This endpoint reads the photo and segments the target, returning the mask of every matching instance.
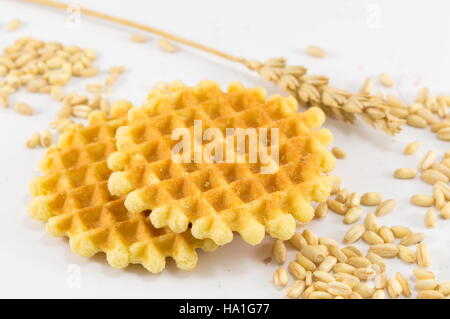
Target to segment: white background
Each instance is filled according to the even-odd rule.
[[[446,40],[450,29],[448,0],[389,1],[333,0],[299,1],[185,0],[145,1],[130,0],[86,1],[73,2],[163,29],[234,54],[256,59],[285,56],[291,64],[307,65],[311,74],[326,74],[336,87],[356,91],[366,76],[375,77],[384,71],[391,73],[396,83],[394,88],[382,91],[394,93],[411,103],[419,87],[429,86],[434,94],[450,93],[448,78],[450,67],[450,42]],[[198,268],[190,272],[178,271],[171,261],[163,274],[151,275],[137,265],[123,270],[113,269],[104,260],[104,256],[88,259],[72,254],[65,239],[51,237],[45,232],[43,224],[30,218],[25,210],[30,197],[26,184],[38,174],[37,165],[44,149],[28,150],[23,145],[29,135],[45,128],[56,112],[58,104],[45,95],[21,93],[12,96],[12,103],[22,100],[31,104],[37,111],[33,117],[20,116],[11,110],[0,110],[0,187],[2,203],[0,213],[0,297],[32,297],[219,298],[283,297],[283,292],[275,289],[271,280],[275,264],[264,265],[262,260],[270,255],[269,241],[256,247],[249,246],[236,236],[234,242],[213,253],[200,253]],[[270,94],[281,92],[240,66],[185,48],[172,55],[159,51],[156,36],[144,45],[128,41],[132,31],[83,16],[80,28],[68,28],[66,22],[67,14],[11,0],[0,0],[0,46],[4,47],[20,36],[28,35],[45,40],[53,40],[94,49],[99,53],[98,65],[104,70],[113,65],[125,65],[128,70],[113,88],[112,98],[127,98],[138,104],[143,101],[149,89],[158,81],[180,79],[191,85],[202,79],[216,80],[225,86],[236,79],[248,86],[264,86]],[[423,153],[430,148],[443,152],[449,148],[445,143],[437,141],[429,131],[407,128],[397,137],[390,137],[363,124],[352,126],[328,120],[326,125],[335,134],[335,144],[346,150],[349,158],[338,162],[335,173],[343,177],[344,186],[359,192],[380,191],[387,197],[397,198],[399,205],[395,211],[380,221],[387,225],[403,224],[425,232],[433,260],[432,268],[442,280],[450,280],[449,266],[450,222],[439,220],[436,230],[425,230],[423,226],[424,209],[412,206],[408,201],[411,195],[420,192],[430,193],[432,188],[419,181],[402,181],[391,178],[393,170],[403,166],[414,167]],[[330,214],[324,221],[314,222],[309,227],[319,235],[340,239],[347,227],[342,224],[341,217]],[[305,56],[305,48],[312,43],[327,50],[328,58],[320,60]],[[405,144],[415,139],[422,141],[422,147],[416,155],[407,158],[400,153]],[[8,33],[3,30],[7,22],[16,16],[24,21],[24,26],[19,32]],[[409,278],[412,268],[398,261],[389,262],[389,275],[401,270]],[[81,288],[70,288],[67,282],[74,268],[80,266]],[[89,80],[74,80],[68,88],[80,90]]]

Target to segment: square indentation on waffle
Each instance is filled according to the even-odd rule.
[[[131,263],[139,263],[152,272],[159,272],[164,269],[166,257],[172,257],[180,269],[192,269],[197,263],[196,247],[211,251],[217,246],[210,240],[201,240],[193,238],[189,230],[180,234],[175,233],[166,228],[157,229],[153,227],[147,217],[148,213],[129,213],[123,203],[123,199],[113,195],[108,191],[107,182],[111,172],[106,163],[107,156],[116,150],[115,143],[115,130],[126,123],[126,115],[131,104],[119,100],[112,108],[112,115],[108,117],[98,111],[92,113],[89,119],[89,125],[85,127],[78,125],[69,128],[61,135],[59,145],[48,149],[40,165],[46,175],[38,177],[29,186],[33,195],[29,210],[31,217],[47,222],[47,230],[54,236],[69,236],[72,251],[88,258],[98,252],[104,252],[109,263],[114,267],[122,268]],[[169,179],[170,174],[177,175],[176,170],[164,165],[158,160],[170,157],[170,149],[166,149],[157,143],[146,145],[143,153],[149,163],[155,162],[152,173],[159,180],[168,179],[168,196],[176,197],[188,188],[184,184],[177,184],[177,179]]]
[[[81,256],[90,257],[99,252],[105,253],[108,263],[115,268],[124,268],[131,263],[141,264],[149,271],[153,273],[161,272],[165,268],[167,256],[173,258],[176,264],[180,269],[189,270],[196,266],[198,257],[195,249],[200,248],[206,251],[214,250],[216,246],[211,240],[200,240],[193,238],[189,230],[180,234],[175,233],[168,229],[157,229],[153,227],[147,217],[149,213],[129,213],[123,203],[123,199],[115,199],[102,205],[79,209],[73,209],[69,212],[58,216],[51,217],[48,221],[46,227],[49,233],[55,236],[67,236],[72,250]]]
[[[257,244],[262,240],[266,231],[275,238],[288,239],[295,233],[296,221],[307,222],[314,216],[311,201],[323,201],[328,197],[331,187],[328,178],[322,174],[333,169],[335,158],[325,149],[333,137],[327,129],[319,129],[324,120],[324,112],[314,107],[303,113],[297,113],[297,105],[293,99],[276,96],[266,100],[263,89],[246,89],[238,83],[231,84],[227,92],[223,92],[215,82],[205,81],[192,88],[176,82],[165,91],[153,90],[144,105],[129,112],[128,125],[119,129],[116,134],[118,151],[108,157],[108,167],[114,171],[108,182],[109,191],[116,196],[125,196],[125,205],[131,213],[152,210],[149,217],[155,228],[168,227],[179,234],[190,227],[193,237],[201,239],[211,239],[220,246],[232,240],[233,232],[238,232],[248,243]],[[230,163],[217,163],[204,161],[199,163],[175,163],[168,155],[175,143],[170,143],[170,130],[162,129],[160,123],[168,123],[164,128],[176,129],[176,124],[192,133],[194,120],[201,120],[204,128],[218,128],[223,137],[227,137],[227,129],[264,129],[279,128],[279,168],[270,174],[262,174],[262,168],[268,164],[259,159],[251,163],[248,148],[240,158],[244,162]],[[164,144],[164,152],[159,152],[157,157],[149,157],[145,150],[149,144]],[[270,134],[266,142],[269,148],[268,154],[272,154],[272,143]],[[152,136],[148,134],[135,136],[137,130],[145,132],[157,132]],[[210,142],[196,141],[204,146]]]
[[[40,168],[45,174],[34,179],[30,184],[30,189],[33,196],[29,209],[31,216],[42,221],[47,221],[50,217],[62,214],[69,208],[84,208],[90,205],[100,205],[112,199],[107,187],[107,181],[111,173],[110,169],[107,167],[106,160],[112,152],[116,151],[115,140],[115,130],[126,123],[126,115],[130,106],[125,103],[117,103],[109,117],[99,111],[93,112],[90,117],[88,126],[74,125],[68,127],[60,137],[58,145],[49,148],[40,163]]]

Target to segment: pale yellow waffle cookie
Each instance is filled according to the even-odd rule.
[[[106,164],[107,157],[116,150],[115,143],[115,134],[118,127],[126,124],[128,111],[132,105],[124,100],[115,103],[110,117],[99,111],[92,112],[88,126],[75,125],[69,128],[61,135],[59,144],[49,149],[40,163],[40,168],[46,175],[36,178],[29,186],[34,197],[29,207],[29,212],[32,217],[47,222],[46,227],[49,233],[55,236],[69,236],[71,249],[80,255],[89,257],[99,252],[105,252],[108,262],[114,267],[122,268],[131,263],[139,263],[151,272],[161,272],[165,267],[166,257],[172,257],[180,269],[193,269],[198,261],[195,249],[200,247],[206,250],[214,249],[216,245],[210,240],[199,240],[192,237],[189,230],[181,234],[177,234],[166,228],[158,229],[152,226],[147,217],[148,211],[137,214],[128,212],[123,203],[124,199],[110,195],[106,184],[111,173]]]
[[[245,89],[240,83],[232,83],[226,92],[222,92],[218,84],[205,80],[192,89],[178,82],[161,89],[156,89],[150,93],[145,106],[132,109],[128,114],[128,125],[118,129],[116,136],[118,151],[110,155],[107,165],[114,171],[108,182],[108,188],[113,195],[126,196],[125,205],[130,212],[137,213],[151,209],[150,218],[153,225],[158,228],[166,226],[178,233],[184,232],[191,224],[193,237],[201,239],[210,238],[219,246],[232,241],[233,231],[238,232],[248,243],[257,244],[262,240],[266,231],[273,237],[287,240],[295,233],[296,221],[307,222],[314,216],[311,201],[323,202],[329,195],[331,186],[328,178],[322,174],[333,169],[335,158],[325,149],[332,139],[331,133],[325,129],[318,129],[326,118],[319,108],[312,108],[303,113],[297,113],[297,105],[294,99],[274,96],[267,100],[263,88]],[[175,128],[185,127],[192,131],[194,120],[201,120],[203,128],[219,128],[224,134],[227,128],[279,128],[279,169],[273,174],[261,174],[261,163],[178,163],[172,160],[172,147],[179,141],[171,139],[171,134]]]

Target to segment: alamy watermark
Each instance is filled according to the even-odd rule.
[[[66,284],[69,289],[77,289],[81,288],[81,269],[79,265],[75,264],[69,264],[67,267],[67,273]]]
[[[192,132],[187,128],[177,128],[173,130],[171,136],[172,140],[181,140],[172,149],[172,161],[178,163],[261,163],[260,172],[263,174],[271,174],[276,173],[279,167],[279,128],[225,128],[225,136],[219,128],[208,128],[203,132],[202,120],[195,120]]]
[[[376,3],[369,3],[367,6],[367,10],[366,23],[369,29],[380,29],[381,27],[381,22],[382,10],[380,4]]]
[[[66,27],[73,29],[76,28],[80,28],[81,26],[81,6],[75,3],[71,3],[67,5],[66,12],[67,16],[66,17],[65,23]]]

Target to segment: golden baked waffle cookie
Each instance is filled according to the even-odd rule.
[[[294,99],[274,96],[266,100],[264,89],[245,89],[240,83],[232,83],[226,92],[222,92],[218,84],[207,80],[191,88],[177,82],[162,90],[158,89],[151,92],[144,106],[132,109],[128,114],[128,125],[118,129],[116,136],[118,151],[110,155],[107,166],[114,171],[108,182],[108,188],[113,195],[126,196],[125,205],[130,212],[137,213],[151,209],[150,219],[155,228],[168,227],[176,233],[182,233],[191,226],[193,236],[200,239],[211,238],[218,246],[232,241],[233,231],[238,232],[249,244],[258,244],[263,238],[266,231],[273,237],[286,240],[295,233],[296,221],[307,222],[313,218],[312,201],[323,202],[329,195],[331,186],[328,177],[322,174],[333,169],[335,158],[325,149],[332,139],[332,135],[326,128],[318,129],[326,118],[319,108],[312,108],[303,113],[297,113],[297,105]],[[171,133],[176,128],[184,127],[192,130],[195,120],[201,120],[203,128],[218,128],[224,133],[227,128],[279,128],[279,168],[274,174],[261,174],[261,162],[251,163],[179,163],[171,159],[172,148],[177,141],[172,140]]]
[[[107,189],[107,181],[111,173],[106,164],[107,157],[116,150],[115,143],[115,134],[118,127],[126,124],[128,111],[132,105],[125,101],[117,101],[113,107],[111,116],[107,116],[99,111],[91,113],[88,126],[75,125],[67,129],[60,137],[59,145],[49,148],[39,165],[45,175],[35,179],[30,185],[33,198],[29,207],[29,212],[32,217],[47,222],[46,227],[49,233],[55,236],[68,236],[72,250],[80,255],[89,257],[99,252],[104,252],[111,266],[119,268],[125,267],[130,263],[139,263],[151,272],[161,272],[165,267],[166,257],[172,257],[180,269],[193,269],[198,261],[195,249],[200,247],[206,250],[214,249],[216,245],[210,240],[199,240],[192,237],[189,230],[179,235],[166,228],[158,229],[152,226],[148,219],[148,211],[136,214],[128,212],[124,205],[124,198],[112,196]]]

